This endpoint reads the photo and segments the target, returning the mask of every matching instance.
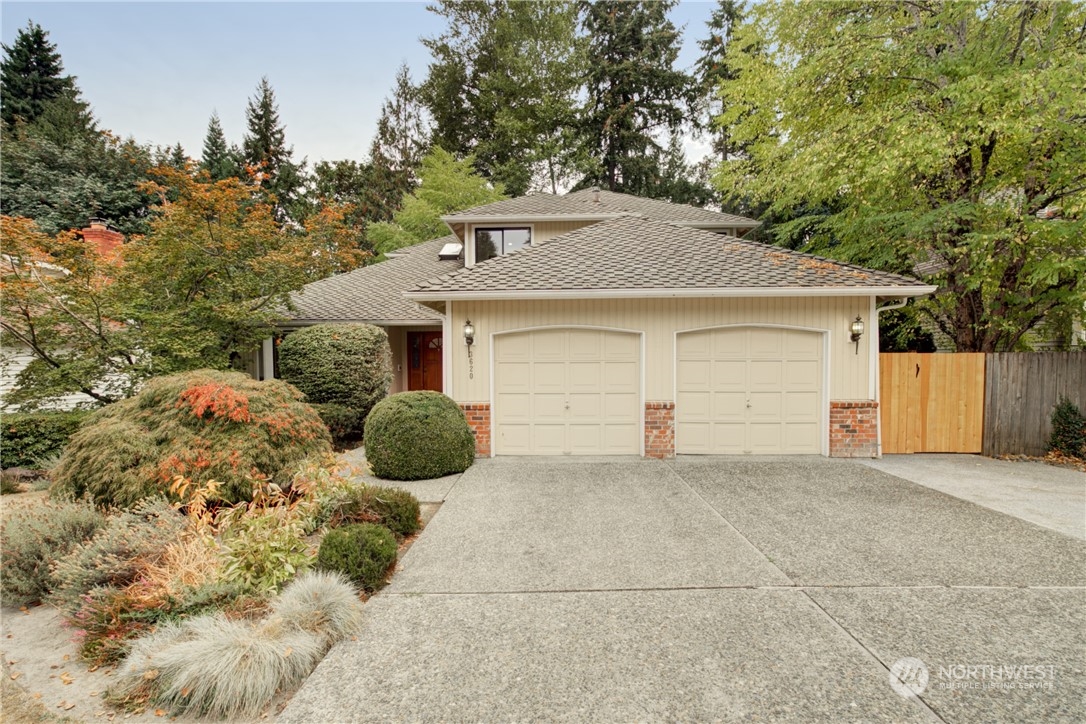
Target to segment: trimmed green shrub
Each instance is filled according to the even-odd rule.
[[[311,405],[328,428],[331,434],[333,446],[338,449],[344,449],[363,440],[363,435],[365,418],[369,410],[361,410],[334,403],[315,403]]]
[[[1052,431],[1049,443],[1049,449],[1070,457],[1086,458],[1086,417],[1070,399],[1063,397],[1053,412],[1051,419],[1052,425]]]
[[[154,498],[142,502],[131,511],[112,516],[102,530],[87,542],[77,545],[66,555],[57,561],[54,568],[55,586],[50,600],[67,615],[74,616],[84,604],[84,596],[97,588],[122,588],[133,582],[145,564],[161,556],[169,544],[178,540],[187,527],[186,518],[161,498]]]
[[[80,501],[64,503],[46,502],[39,506],[13,513],[0,532],[0,560],[3,573],[0,583],[4,604],[9,606],[37,603],[44,599],[57,586],[57,579],[51,569],[52,564],[76,547],[92,538],[106,523],[106,517],[88,503]]]
[[[43,460],[62,452],[71,436],[78,430],[89,414],[85,411],[66,411],[4,414],[1,425],[3,442],[0,446],[0,468],[39,468]]]
[[[464,471],[472,464],[475,454],[474,437],[463,413],[455,402],[443,394],[430,391],[416,391],[393,395],[378,403],[367,418],[364,441],[367,459],[376,477],[397,480],[415,480],[435,478]]]
[[[353,488],[342,490],[342,494],[326,501],[321,515],[323,522],[335,527],[346,524],[368,522],[384,526],[399,536],[408,536],[418,531],[420,527],[420,508],[417,498],[406,491],[389,487],[361,485]]]
[[[367,591],[375,591],[383,585],[387,572],[396,560],[397,546],[395,538],[387,528],[371,523],[362,523],[343,526],[329,531],[322,541],[317,554],[317,567],[323,570],[339,572]]]
[[[279,371],[283,379],[297,387],[310,403],[342,405],[357,412],[362,421],[376,403],[387,395],[392,378],[391,353],[386,332],[379,327],[362,324],[325,324],[302,328],[286,336],[279,345]]]
[[[310,455],[331,452],[329,433],[315,411],[303,401],[299,391],[279,380],[256,381],[242,373],[200,370],[152,379],[138,395],[96,411],[72,438],[54,473],[54,492],[77,498],[89,494],[97,505],[129,507],[148,496],[165,493],[175,476],[181,475],[199,484],[214,480],[223,483],[218,495],[228,503],[251,500],[254,478],[266,478],[287,489],[296,463]]]

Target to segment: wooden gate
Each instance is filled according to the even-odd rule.
[[[880,355],[880,403],[882,442],[882,452],[887,454],[933,452],[978,453],[982,452],[985,388],[985,355],[980,353],[929,354],[913,353],[888,353]]]

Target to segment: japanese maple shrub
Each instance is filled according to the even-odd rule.
[[[374,405],[387,395],[392,378],[391,355],[387,333],[379,327],[363,324],[327,324],[303,328],[285,337],[279,347],[279,369],[283,379],[294,385],[305,394],[308,402],[315,405],[337,440],[361,439],[364,420]]]
[[[296,389],[281,380],[257,381],[241,373],[201,370],[151,379],[139,394],[96,411],[71,439],[55,471],[54,492],[78,498],[88,493],[97,505],[128,507],[153,494],[165,494],[175,476],[183,476],[194,482],[220,481],[218,493],[225,502],[232,503],[250,499],[255,480],[270,480],[285,489],[290,486],[293,468],[306,456],[331,452],[328,430]]]
[[[367,459],[375,475],[381,478],[400,480],[414,480],[434,478],[464,471],[473,463],[475,452],[474,438],[463,412],[453,400],[440,393],[429,391],[415,391],[393,395],[378,403],[367,418],[364,439]]]

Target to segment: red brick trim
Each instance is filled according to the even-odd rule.
[[[475,439],[477,457],[489,457],[491,453],[491,405],[487,403],[458,403],[464,413]]]
[[[675,457],[675,403],[671,401],[654,401],[645,403],[645,427],[644,431],[645,447],[645,456],[653,458],[666,459]]]
[[[831,457],[873,458],[878,456],[878,402],[871,400],[860,401],[830,401],[830,435],[829,452]]]

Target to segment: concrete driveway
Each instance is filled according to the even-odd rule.
[[[280,717],[280,721],[556,720],[585,721],[707,720],[884,721],[1072,720],[1081,718],[1086,697],[1086,543],[856,463],[818,458],[696,459],[653,461],[503,459],[479,461],[448,490],[445,503],[404,559],[390,587],[367,603],[364,633],[332,650]],[[890,668],[907,656],[924,664],[928,680],[919,697],[899,695],[891,686]],[[921,679],[901,674],[916,689]]]

